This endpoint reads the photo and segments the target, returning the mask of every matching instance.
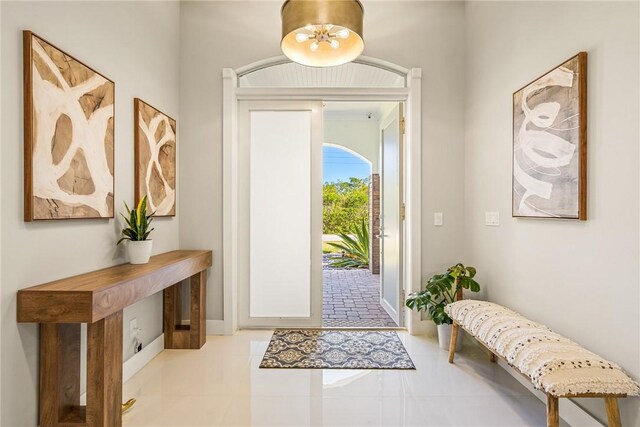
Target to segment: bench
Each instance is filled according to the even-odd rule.
[[[558,398],[604,398],[609,426],[614,427],[621,426],[617,399],[640,394],[640,386],[625,373],[620,367],[583,348],[576,343],[552,331],[544,325],[531,321],[511,310],[491,302],[472,300],[461,300],[448,305],[444,310],[453,321],[453,325],[449,352],[449,364],[454,362],[456,340],[460,327],[490,351],[492,363],[498,357],[525,377],[539,390],[547,395],[547,426],[557,427],[559,423]]]

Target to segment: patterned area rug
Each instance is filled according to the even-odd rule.
[[[415,369],[414,365],[395,331],[316,330],[292,330],[278,329],[274,333],[259,368],[297,368],[320,369]]]

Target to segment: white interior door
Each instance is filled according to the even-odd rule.
[[[382,121],[381,162],[381,219],[380,223],[381,253],[381,304],[398,326],[402,326],[403,298],[404,300],[402,281],[402,245],[403,185],[402,181],[403,171],[402,147],[403,143],[402,117],[402,104],[398,104]]]
[[[240,328],[261,327],[321,327],[322,317],[322,103],[303,101],[239,101],[238,141],[239,239],[238,243],[239,323]]]

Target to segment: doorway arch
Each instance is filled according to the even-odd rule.
[[[362,56],[352,62],[335,67],[316,68],[305,66],[292,62],[284,56],[277,56],[254,62],[235,70],[238,80],[238,87],[370,87],[398,88],[406,86],[406,76],[410,70],[389,62],[375,58]]]
[[[370,168],[370,172],[372,171],[371,169],[373,166],[373,160],[369,159],[364,155],[344,145],[338,143],[330,142],[324,142],[323,145],[325,147],[330,147],[338,149],[343,151],[354,156],[368,164]]]
[[[355,62],[375,74],[380,70],[403,77],[403,85],[371,85],[366,87],[358,84],[338,86],[316,85],[298,85],[244,86],[240,85],[241,78],[255,72],[280,66],[286,66],[291,62],[282,56],[257,61],[236,69],[226,68],[222,69],[223,85],[223,293],[224,333],[230,335],[238,329],[238,236],[241,231],[238,225],[238,102],[245,100],[304,100],[369,102],[392,101],[406,103],[406,115],[404,156],[406,160],[403,177],[405,184],[404,190],[405,220],[403,224],[405,256],[402,269],[404,279],[403,288],[406,294],[420,289],[422,276],[421,267],[421,84],[422,72],[420,68],[408,69],[381,59],[361,57]],[[425,328],[418,313],[406,310],[404,324],[412,334],[421,333]]]

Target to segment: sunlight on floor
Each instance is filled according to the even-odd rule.
[[[202,350],[165,350],[123,386],[123,399],[135,397],[138,401],[135,407],[123,417],[123,426],[424,426],[546,426],[545,406],[499,366],[489,363],[488,358],[475,346],[467,345],[457,357],[455,365],[447,364],[447,352],[439,349],[435,339],[411,336],[401,331],[399,335],[418,370],[341,370],[263,369],[258,368],[271,336],[271,331],[242,331],[233,336],[210,336]]]

